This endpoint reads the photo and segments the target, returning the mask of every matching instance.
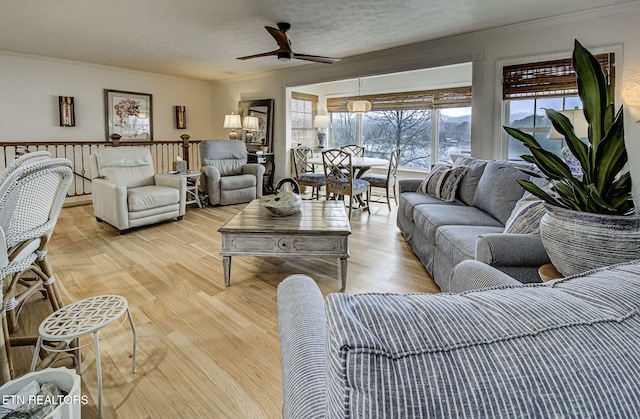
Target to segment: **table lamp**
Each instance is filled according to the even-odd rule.
[[[232,113],[231,115],[225,115],[225,119],[224,121],[223,128],[228,128],[232,130],[229,134],[229,138],[233,140],[237,140],[237,133],[235,129],[242,128],[240,116]]]

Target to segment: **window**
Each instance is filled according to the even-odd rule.
[[[314,95],[292,92],[291,112],[292,144],[295,146],[300,145],[315,148],[317,144],[317,138],[316,133],[313,127],[313,122],[316,112],[316,105],[318,101],[318,97]]]
[[[577,86],[575,76],[570,58],[566,59],[521,64],[503,67],[503,98],[505,105],[505,120],[509,126],[517,128],[532,135],[544,148],[560,156],[562,149],[565,145],[563,140],[548,139],[552,123],[546,117],[544,109],[551,108],[559,111],[564,110],[569,110],[583,107],[577,93]],[[595,55],[608,78],[609,86],[614,87],[615,65],[615,57],[613,53]],[[512,136],[508,138],[508,160],[521,160],[521,155],[530,154],[528,149]]]
[[[337,147],[347,144],[359,144],[365,147],[367,156],[388,158],[394,148],[400,148],[400,166],[406,168],[429,169],[431,165],[440,161],[451,162],[449,154],[470,149],[470,121],[471,87],[362,96],[357,99],[369,100],[373,109],[365,114],[353,114],[346,111],[348,102],[357,97],[331,98],[327,100],[327,108],[332,117],[330,147]],[[438,123],[431,123],[435,117]]]

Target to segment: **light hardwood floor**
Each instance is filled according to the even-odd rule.
[[[337,260],[314,258],[237,257],[233,259],[231,287],[224,288],[218,228],[241,209],[243,205],[202,208],[189,207],[183,220],[139,229],[121,236],[113,227],[96,222],[90,205],[63,208],[49,248],[49,256],[67,303],[98,294],[120,294],[128,299],[138,334],[137,375],[130,371],[131,335],[127,324],[102,341],[103,397],[105,417],[132,418],[275,418],[280,417],[282,396],[277,314],[276,287],[283,278],[293,273],[307,273],[315,279],[324,295],[340,291]],[[395,208],[390,214],[385,204],[372,204],[372,213],[355,213],[353,217],[346,293],[379,292],[410,293],[439,291],[412,252],[395,225]],[[97,418],[97,388],[93,346],[83,349],[84,367],[82,393],[90,396],[90,403],[82,408],[83,418]],[[20,317],[21,333],[34,332],[40,320],[48,313],[45,301],[31,300]],[[17,373],[27,372],[32,351],[28,348],[14,348]]]

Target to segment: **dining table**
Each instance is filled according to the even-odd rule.
[[[372,167],[388,167],[389,163],[390,163],[388,159],[369,157],[362,157],[352,156],[351,162],[354,172],[354,178],[360,178]],[[323,166],[323,160],[321,155],[317,155],[309,159],[307,163],[315,165]]]

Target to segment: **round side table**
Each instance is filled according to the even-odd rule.
[[[54,342],[76,342],[76,350],[78,374],[82,376],[82,370],[80,356],[80,348],[95,344],[95,351],[97,374],[99,415],[102,419],[102,379],[99,344],[99,331],[109,325],[121,319],[118,329],[127,318],[131,327],[133,338],[132,372],[136,374],[136,330],[125,298],[117,295],[102,295],[81,300],[61,308],[44,319],[39,327],[39,334],[31,366],[31,372],[35,371],[38,358],[41,349],[52,352],[63,352],[69,349],[56,349],[43,347],[43,341]],[[78,345],[79,338],[93,333],[93,342],[82,346]],[[102,337],[106,338],[114,331]]]

